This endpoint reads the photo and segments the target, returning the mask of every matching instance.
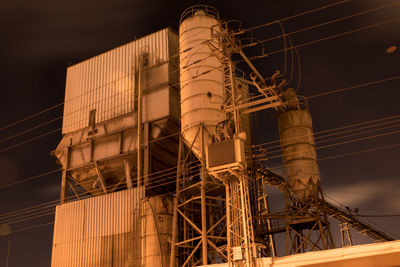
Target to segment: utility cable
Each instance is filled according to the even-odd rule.
[[[250,28],[246,29],[241,30],[243,31],[250,31],[276,23],[284,21],[315,12],[328,8],[348,2],[349,2],[349,0],[345,0],[343,1],[339,1],[335,3],[324,6],[310,10],[297,14],[271,22]],[[56,108],[64,105],[65,102],[62,102],[36,113],[26,117],[22,119],[4,126],[0,128],[0,131],[2,131],[13,126],[30,119],[40,115]],[[171,59],[183,53],[185,53],[188,51],[182,51],[177,53],[170,56],[170,60]],[[129,74],[120,78],[120,80],[130,77],[135,73],[133,72]],[[111,83],[103,85],[104,86],[110,85],[112,83],[116,81],[111,82]],[[178,71],[178,68],[177,70],[174,71]],[[86,92],[89,93],[91,92]]]
[[[397,237],[397,235],[396,235],[390,231],[379,225],[375,223],[370,220],[367,219],[369,218],[364,218],[367,222],[367,224],[372,225],[378,229],[379,229],[384,232],[391,234],[393,237]],[[330,199],[338,204],[342,207],[347,210],[347,206],[346,206],[342,203],[341,203],[333,198],[325,194],[323,195],[329,199]],[[353,214],[352,216],[354,216]]]
[[[390,121],[388,122],[375,125],[371,125],[364,127],[363,127],[356,129],[352,129],[345,131],[335,133],[327,134],[323,136],[319,136],[315,138],[316,142],[316,145],[319,145],[320,143],[331,142],[331,141],[350,137],[359,135],[363,135],[369,133],[388,129],[400,126],[400,124],[390,125],[391,126],[381,127],[376,129],[372,129],[364,131],[354,133],[346,135],[341,135],[350,132],[358,131],[364,129],[379,126],[386,124],[400,121],[400,120],[393,120],[395,121]],[[275,146],[267,147],[262,149],[258,149],[258,150],[263,152],[266,150],[270,155],[270,153],[274,153],[281,152],[281,145],[277,145]],[[330,138],[323,140],[319,140],[317,139],[325,138],[329,136],[333,136],[335,135],[339,135],[341,136],[331,137]],[[274,148],[279,148],[275,150],[270,150]],[[297,139],[300,136],[296,136]]]
[[[347,87],[339,89],[329,91],[312,95],[307,97],[307,99],[311,99],[317,97],[328,95],[341,92],[347,91],[349,90],[367,86],[374,85],[380,83],[386,82],[399,79],[400,77],[400,75],[396,75],[391,77],[375,81],[373,81],[357,85]]]
[[[323,41],[329,40],[332,39],[349,34],[369,29],[386,24],[396,21],[400,21],[400,18],[394,18],[370,25],[365,26],[361,27],[348,31],[336,34],[326,37],[315,40],[297,45],[292,48],[299,48],[313,44]],[[264,58],[268,56],[286,51],[287,49],[279,49],[281,50],[277,50],[258,56],[249,57],[249,60],[259,59],[260,58]],[[237,63],[243,62],[245,60],[241,60],[236,62]]]
[[[324,137],[319,135],[323,134],[328,133],[340,130],[348,131],[352,131],[350,130],[346,130],[349,128],[353,128],[357,126],[363,126],[358,129],[363,129],[371,127],[374,127],[374,125],[368,125],[374,123],[380,122],[382,123],[374,124],[376,125],[382,126],[380,125],[385,125],[392,122],[397,122],[400,117],[400,113],[399,115],[394,115],[388,116],[378,119],[357,123],[352,124],[338,127],[325,130],[318,131],[314,133],[313,133],[316,139],[318,138],[322,138]],[[263,143],[259,144],[253,145],[253,149],[258,147],[272,144],[279,143],[282,141],[288,141],[296,138],[303,137],[307,137],[310,135],[302,135],[300,136],[292,137],[281,140],[281,139],[276,140]],[[324,136],[328,136],[333,135],[333,133],[329,134]],[[381,122],[383,121],[387,121],[385,122]],[[273,146],[276,147],[278,146]]]
[[[398,131],[394,131],[378,134],[377,134],[370,136],[357,138],[344,141],[327,145],[323,146],[315,147],[315,150],[332,147],[345,144],[361,141],[384,136],[400,133],[400,130],[396,130]],[[291,152],[287,153],[284,153],[280,155],[277,155],[269,157],[267,158],[270,159],[283,157],[285,156],[314,150],[314,148],[310,149],[308,149],[300,151]]]
[[[0,153],[7,151],[20,146],[31,142],[36,140],[54,133],[62,131],[61,130],[61,128],[58,128],[58,129],[48,132],[32,138],[28,139],[24,141],[10,146],[2,149],[1,148]]]
[[[0,130],[0,132],[6,129],[16,125],[20,123],[35,117],[45,113],[58,107],[63,105],[63,103],[60,103],[48,108],[34,114],[28,116],[24,118],[9,124],[1,127]]]
[[[33,180],[41,177],[56,173],[61,171],[63,169],[56,169],[51,171],[50,171],[40,174],[36,175],[13,182],[5,185],[0,185],[0,189],[2,189],[18,184]]]
[[[63,118],[62,116],[55,118],[40,124],[26,130],[22,131],[18,133],[7,137],[0,140],[0,143],[4,142],[11,139],[19,136],[34,130],[49,124],[54,122]]]
[[[18,233],[21,232],[29,230],[38,228],[50,225],[53,225],[54,223],[54,221],[52,221],[50,222],[41,224],[28,227],[18,229],[14,230],[11,230],[10,234]]]
[[[0,224],[12,224],[19,223],[27,221],[41,217],[46,216],[52,215],[55,213],[55,209],[53,208],[57,205],[52,205],[50,208],[42,211],[36,211],[32,214],[24,215],[25,216],[20,216],[17,218],[9,219],[1,221]],[[154,186],[149,186],[145,188],[147,189],[151,189],[158,188],[162,186],[176,182],[175,179],[174,180],[162,183]],[[194,175],[189,177],[184,178],[183,180],[190,181],[191,178],[198,176],[198,173]],[[172,177],[167,178],[171,180]],[[168,192],[169,195],[172,192]],[[175,177],[172,178],[176,178],[176,175]],[[163,181],[166,179],[162,180]],[[110,186],[111,187],[114,185]]]
[[[348,0],[344,0],[346,1],[341,1],[321,7],[304,12],[294,15],[281,19],[271,22],[243,30],[244,31],[249,31],[270,25],[280,22],[288,20],[296,17],[301,16],[334,6],[348,2]],[[51,110],[64,105],[65,102],[62,102],[51,107],[31,115],[27,117],[17,121],[4,126],[0,128],[0,132],[1,131],[8,128],[35,117],[40,115]],[[175,57],[187,51],[183,51],[178,53],[171,56],[169,57],[171,58]],[[125,78],[130,77],[134,74],[132,73],[120,78],[121,80]],[[107,86],[107,84],[106,84],[102,86]],[[178,68],[177,70],[174,71],[178,71]]]
[[[53,208],[59,204],[59,200],[56,200],[31,207],[16,211],[14,211],[3,214],[0,215],[0,219],[3,220],[7,218],[19,216],[18,222],[20,222],[20,219],[28,217],[40,213],[46,212],[53,211],[53,209],[48,210],[48,208]],[[148,184],[147,189],[151,189],[156,188],[175,182],[176,176],[176,172],[172,172],[173,176],[170,176],[166,178],[159,179],[167,175],[155,177],[148,181],[157,179],[156,181]],[[183,171],[182,175],[186,175],[186,174],[191,172],[191,170],[195,168],[201,166],[199,164],[192,166],[184,172]],[[13,219],[8,219],[5,221],[1,221],[0,223],[16,223],[15,218]],[[106,189],[115,189],[114,185],[106,186]],[[78,195],[83,196],[87,195],[90,192],[84,192]],[[73,199],[77,196],[73,195],[66,198],[68,199]],[[31,212],[35,212],[35,214],[31,214],[20,216],[22,214],[33,213]],[[124,188],[126,185],[122,185],[118,188]],[[41,216],[49,215],[51,213],[46,213]],[[151,186],[149,185],[156,183],[156,185]],[[133,183],[136,180],[138,179],[133,179]],[[191,175],[188,179],[192,177],[195,177]],[[103,189],[95,189],[100,191]],[[51,202],[53,204],[46,205]],[[46,211],[39,211],[44,209]],[[172,181],[167,181],[172,179]]]
[[[369,82],[357,85],[351,86],[344,88],[334,90],[309,96],[308,97],[309,99],[317,97],[326,95],[345,91],[349,90],[366,86],[374,85],[380,83],[386,82],[398,79],[400,78],[400,75],[396,75],[398,76],[393,76],[385,79],[374,81]],[[61,128],[55,130],[48,133],[43,134],[37,137],[35,137],[25,141],[11,146],[0,150],[0,153],[11,149],[30,142],[46,136],[61,130]],[[259,146],[260,144],[256,145],[254,146]]]
[[[349,2],[349,0],[343,0],[345,1],[340,1],[330,4],[317,8],[313,9],[300,13],[284,18],[266,23],[264,24],[249,28],[241,30],[241,32],[253,31],[260,28],[272,25],[276,23],[281,22],[295,18],[301,16],[306,15],[312,13],[335,6],[345,3]]]
[[[336,19],[325,22],[319,24],[304,28],[284,34],[275,36],[267,39],[257,41],[257,42],[247,44],[242,46],[244,48],[248,47],[252,47],[258,44],[260,44],[273,40],[278,39],[285,35],[289,36],[292,35],[312,29],[313,29],[344,20],[358,16],[370,13],[379,10],[400,4],[400,2],[395,2],[393,3],[374,8],[370,9],[350,15]]]

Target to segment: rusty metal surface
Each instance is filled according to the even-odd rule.
[[[314,137],[313,133],[311,116],[308,109],[297,109],[282,112],[278,118],[279,133],[281,142],[283,163],[287,177],[287,182],[290,189],[293,193],[298,201],[302,201],[315,195],[317,191],[320,179],[319,168],[318,168]]]

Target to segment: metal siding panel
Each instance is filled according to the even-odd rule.
[[[96,109],[96,123],[111,119],[118,116],[134,111],[134,75],[138,65],[138,58],[141,52],[145,50],[149,52],[149,67],[151,67],[168,60],[170,53],[169,43],[177,41],[177,36],[168,29],[165,29],[127,44],[68,68],[67,72],[63,128],[63,134],[82,129],[88,126],[90,110]]]

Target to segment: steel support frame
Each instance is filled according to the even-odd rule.
[[[227,259],[226,252],[225,204],[224,186],[221,182],[217,181],[208,175],[205,164],[205,127],[201,125],[193,142],[187,149],[184,144],[182,136],[180,137],[177,174],[176,195],[173,222],[170,267],[181,266],[190,266],[203,265],[220,262]],[[197,138],[201,139],[202,147],[201,160],[199,161],[190,150]]]
[[[343,222],[345,223],[340,223],[339,225],[341,237],[341,241],[342,247],[352,246],[353,244],[351,235],[349,229],[349,223],[347,222]]]
[[[214,174],[220,179],[224,181],[226,191],[227,223],[227,232],[228,242],[227,246],[228,258],[228,262],[229,266],[244,266],[248,267],[252,266],[256,266],[256,256],[257,256],[255,244],[253,224],[250,207],[248,177],[246,174],[245,168],[241,168],[234,170],[228,168],[226,173]],[[242,252],[242,257],[233,254],[234,248],[239,248]]]
[[[300,202],[296,201],[290,192],[285,192],[286,228],[286,254],[288,255],[318,250],[325,250],[334,248],[334,243],[330,229],[322,191],[319,185],[318,188],[318,192],[306,201]]]
[[[272,231],[272,222],[270,218],[263,216],[270,214],[269,200],[268,195],[266,188],[266,185],[263,180],[263,177],[256,177],[257,189],[256,195],[257,197],[257,217],[254,221],[254,225],[259,228],[264,229],[266,228],[268,231]],[[257,238],[262,239],[265,245],[265,251],[262,255],[268,257],[272,257],[276,258],[277,254],[274,235],[273,234],[263,235],[258,233],[256,228],[255,231],[255,238],[258,242]]]

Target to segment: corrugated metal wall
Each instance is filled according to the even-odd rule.
[[[157,196],[139,201],[138,190],[135,188],[68,203],[58,206],[56,212],[51,267],[123,267],[144,266],[148,267],[155,266],[169,266],[171,241],[173,202],[173,198],[164,196]],[[143,189],[140,196],[144,195]]]
[[[173,51],[177,51],[178,37],[171,29],[167,28],[92,58],[70,67],[67,70],[63,125],[62,132],[64,134],[78,130],[89,126],[89,115],[90,111],[95,110],[95,121],[96,123],[108,120],[134,111],[135,75],[139,62],[139,56],[144,53],[148,53],[148,63],[147,67],[155,66],[168,61],[172,55]]]
[[[139,203],[136,189],[131,189],[73,202],[58,206],[56,210],[52,257],[52,267],[93,266],[136,266],[140,265],[141,246],[140,232],[140,216],[138,207]]]

